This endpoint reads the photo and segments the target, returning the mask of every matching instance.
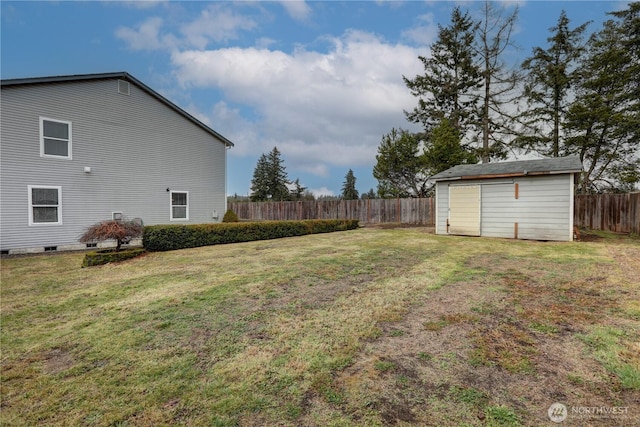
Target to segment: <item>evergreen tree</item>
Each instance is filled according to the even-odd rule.
[[[474,164],[478,162],[477,156],[472,152],[465,150],[460,144],[460,135],[458,130],[445,117],[433,131],[430,138],[425,147],[425,155],[426,163],[430,176],[460,164]]]
[[[409,132],[405,130],[398,130],[394,128],[389,134],[383,136],[376,158],[377,162],[373,170],[373,175],[378,181],[378,195],[383,198],[398,197],[425,197],[429,189],[428,187],[429,171],[424,154],[420,151],[422,142],[418,135]]]
[[[268,155],[262,154],[255,168],[251,188],[251,201],[264,201],[269,200],[278,201],[289,200],[290,196],[288,186],[289,182],[284,165],[276,146]]]
[[[631,108],[636,114],[640,113],[640,2],[634,2],[628,4],[628,9],[610,13],[613,16],[621,20],[619,24],[620,43],[629,56],[631,60],[627,65],[629,68],[629,75],[633,77],[629,81],[627,96]],[[635,141],[640,140],[640,126],[635,128]]]
[[[268,156],[269,174],[269,187],[271,198],[271,200],[278,201],[290,200],[290,195],[289,190],[287,185],[291,182],[288,179],[284,164],[277,147],[274,147]]]
[[[303,187],[300,183],[298,178],[296,178],[296,180],[292,182],[293,186],[293,187],[291,191],[291,198],[294,200],[301,200],[307,198],[306,192],[307,188],[308,187]]]
[[[350,168],[345,177],[345,181],[342,187],[342,199],[347,200],[356,200],[359,198],[359,194],[355,186],[356,180],[353,172]]]
[[[425,73],[410,80],[403,76],[404,82],[414,96],[418,98],[418,106],[411,112],[405,112],[407,119],[415,123],[421,123],[427,133],[444,118],[449,119],[452,125],[463,135],[469,126],[477,122],[478,87],[481,81],[480,71],[476,63],[476,54],[473,49],[474,33],[478,26],[466,13],[462,13],[459,7],[455,7],[451,16],[451,24],[447,27],[439,26],[438,39],[431,47],[431,57],[418,56],[424,67]]]
[[[267,156],[263,153],[260,157],[254,170],[253,176],[250,189],[251,190],[250,201],[266,201],[269,197],[269,168]]]
[[[579,154],[585,168],[578,187],[580,193],[608,191],[631,191],[640,181],[640,101],[637,95],[640,82],[639,38],[637,33],[640,8],[637,3],[632,3],[627,10],[613,14],[622,21],[609,20],[604,23],[602,30],[592,35],[589,41],[587,57],[581,68],[581,79],[577,89],[576,97],[567,114],[566,127],[568,135],[566,142],[566,152]]]
[[[553,35],[546,40],[551,44],[546,50],[539,47],[533,48],[533,55],[525,60],[522,65],[522,69],[526,72],[525,96],[531,108],[524,112],[521,117],[524,121],[525,131],[516,140],[516,144],[527,151],[537,152],[545,156],[558,157],[561,153],[561,126],[566,114],[569,103],[569,89],[574,86],[578,75],[576,70],[584,50],[582,39],[583,33],[589,23],[585,23],[571,30],[569,26],[570,22],[564,10],[560,14],[556,27],[549,28]]]
[[[376,199],[377,197],[377,195],[374,189],[372,187],[368,192],[364,193],[361,195],[361,199]]]

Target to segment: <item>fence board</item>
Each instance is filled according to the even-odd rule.
[[[288,202],[230,202],[229,206],[241,220],[290,220],[313,219],[357,219],[362,223],[374,224],[389,223],[400,223],[430,226],[434,226],[434,204],[431,198],[417,199],[371,199],[349,200],[296,201]]]
[[[435,222],[435,200],[431,198],[409,198],[405,199],[320,200],[312,200],[285,202],[229,202],[229,206],[242,220],[291,220],[314,219],[357,219],[364,224],[398,223],[429,226],[433,226]],[[621,194],[578,195],[574,196],[574,225],[589,229],[640,234],[640,193]]]
[[[585,228],[596,230],[610,231],[622,233],[631,233],[640,234],[640,193],[627,193],[625,194],[608,194],[586,195],[576,195],[574,199],[574,225]]]

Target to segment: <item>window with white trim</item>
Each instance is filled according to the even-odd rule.
[[[171,191],[170,195],[171,199],[171,213],[170,220],[189,220],[188,192],[184,191]]]
[[[62,225],[62,191],[60,186],[42,186],[28,185],[29,200],[29,225]]]
[[[47,118],[45,117],[40,117],[40,153],[41,157],[52,157],[70,159],[72,158],[72,126],[71,122]]]

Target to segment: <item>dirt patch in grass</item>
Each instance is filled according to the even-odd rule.
[[[43,371],[47,374],[54,375],[64,371],[74,366],[75,361],[74,358],[69,351],[61,348],[56,348],[51,350],[46,354],[43,366]]]
[[[562,425],[636,425],[640,415],[640,284],[640,246],[637,242],[549,243],[436,236],[423,227],[409,228],[368,227],[348,232],[152,254],[131,262],[80,270],[80,254],[8,259],[2,265],[2,425],[87,425],[384,426],[444,426],[551,425],[546,410],[556,401],[571,407],[628,408],[628,418],[571,417]]]
[[[384,425],[432,425],[437,426],[476,425],[539,425],[549,423],[547,410],[553,402],[564,403],[568,408],[595,407],[600,408],[623,407],[625,412],[614,419],[608,416],[571,414],[565,425],[636,425],[640,420],[640,394],[638,390],[622,387],[620,379],[598,359],[584,339],[596,326],[617,325],[624,330],[618,358],[640,368],[638,322],[631,324],[618,315],[626,300],[640,298],[640,264],[640,248],[636,246],[616,246],[608,250],[615,262],[592,266],[568,265],[566,269],[558,268],[553,261],[518,259],[497,254],[478,255],[468,259],[466,265],[471,269],[483,269],[486,273],[480,280],[452,283],[422,296],[412,307],[402,321],[384,324],[382,337],[366,344],[359,358],[339,375],[337,382],[355,398],[350,409],[360,416],[367,414],[358,401],[366,401],[379,413]],[[373,369],[376,360],[388,361],[394,368],[383,372]],[[499,413],[509,419],[502,424],[494,419]],[[575,268],[588,270],[577,275]]]

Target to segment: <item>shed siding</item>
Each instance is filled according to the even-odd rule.
[[[129,96],[118,93],[118,83],[116,79],[2,87],[1,194],[2,218],[1,224],[2,250],[73,245],[88,226],[111,217],[112,212],[120,211],[128,218],[141,217],[146,225],[170,222],[170,194],[167,189],[189,192],[189,223],[213,222],[212,213],[215,209],[222,219],[225,207],[225,144],[133,84]],[[28,226],[28,185],[62,186],[62,226]],[[39,120],[40,116],[72,122],[73,155],[71,160],[40,157]],[[91,173],[84,173],[84,167],[91,167]]]
[[[449,195],[447,183],[443,182],[436,183],[436,222],[435,226],[436,230],[436,234],[447,234],[447,230],[446,226],[448,218],[448,199]]]
[[[496,179],[437,182],[438,212],[436,230],[437,234],[446,234],[446,220],[448,216],[448,186],[482,184],[481,201],[481,236],[493,237],[514,238],[517,223],[517,238],[524,239],[567,241],[572,239],[572,207],[573,199],[572,174],[561,174],[541,176],[516,178],[512,180]],[[515,183],[518,183],[518,198],[515,197]]]

